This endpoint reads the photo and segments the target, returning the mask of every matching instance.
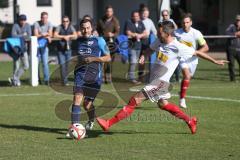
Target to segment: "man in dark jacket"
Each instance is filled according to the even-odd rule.
[[[236,18],[236,20],[234,24],[230,24],[228,28],[226,30],[226,34],[233,36],[236,36],[236,38],[229,39],[227,42],[227,58],[229,62],[228,66],[229,70],[230,81],[236,81],[234,68],[234,64],[235,58],[238,62],[238,63],[240,67],[240,15],[237,15]],[[239,72],[240,74],[240,71]]]

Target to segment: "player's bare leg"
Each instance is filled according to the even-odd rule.
[[[191,74],[189,68],[184,68],[182,69],[183,79],[181,84],[180,97],[180,101],[179,103],[180,107],[185,108],[187,108],[185,97],[186,97],[186,93],[190,83],[191,78]]]
[[[140,104],[145,100],[147,99],[143,93],[141,92],[139,92],[130,98],[130,99],[127,105],[123,107],[120,111],[116,113],[116,115],[111,118],[106,120],[99,118],[97,118],[97,121],[104,131],[108,131],[111,126],[124,119],[128,117],[134,112],[135,108],[136,107]]]
[[[183,112],[178,106],[174,104],[169,102],[166,100],[161,99],[161,100],[158,101],[158,105],[160,109],[164,110],[170,113],[174,116],[180,119],[181,119],[186,122],[191,131],[192,134],[195,134],[196,133],[197,125],[197,119],[196,117],[192,117],[192,118]]]

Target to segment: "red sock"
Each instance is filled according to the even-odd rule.
[[[109,127],[118,122],[121,120],[122,120],[128,117],[134,112],[135,108],[137,105],[135,99],[132,97],[129,102],[128,105],[124,106],[123,109],[122,109],[117,113],[116,114],[116,115],[109,120]]]
[[[181,97],[181,99],[186,97],[186,93],[190,83],[190,80],[183,80],[181,84],[180,99]]]
[[[168,104],[162,107],[161,109],[168,111],[170,113],[176,117],[183,120],[188,123],[189,122],[191,118],[182,111],[179,107],[174,104],[168,103]]]

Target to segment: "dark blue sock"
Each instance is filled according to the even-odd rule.
[[[72,109],[71,118],[72,124],[75,123],[79,123],[80,119],[80,114],[81,110],[79,105],[72,105]]]

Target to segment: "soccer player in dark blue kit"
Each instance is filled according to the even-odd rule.
[[[80,29],[82,36],[77,40],[78,46],[78,63],[74,71],[74,80],[73,95],[74,93],[72,108],[71,118],[72,124],[79,123],[80,119],[80,111],[81,113],[80,106],[83,100],[83,107],[87,112],[89,120],[85,126],[87,130],[91,130],[93,126],[95,117],[95,110],[93,104],[95,98],[100,90],[101,85],[102,81],[102,62],[108,62],[111,60],[110,53],[105,41],[102,37],[96,37],[92,35],[93,28],[92,27],[92,21],[88,20],[82,20],[80,23]],[[69,137],[69,133],[65,136]]]

